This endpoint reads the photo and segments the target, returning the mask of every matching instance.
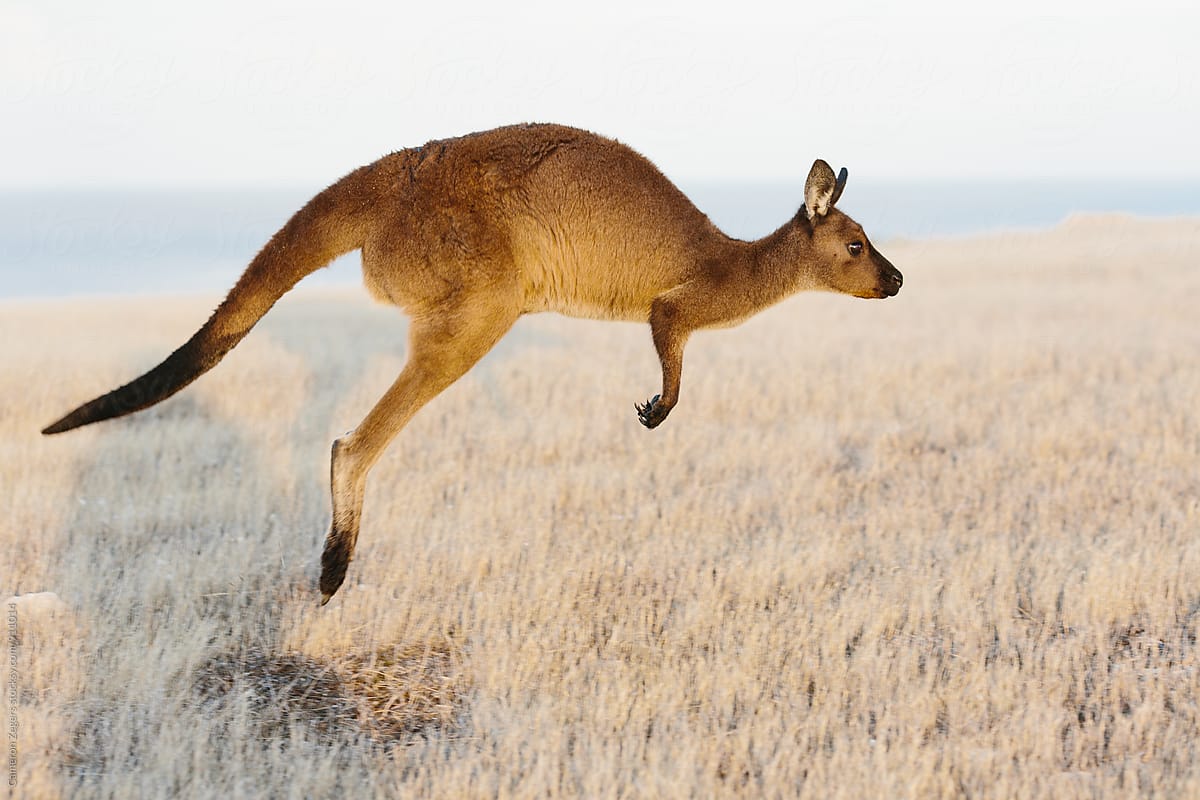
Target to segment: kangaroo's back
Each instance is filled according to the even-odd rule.
[[[575,316],[646,321],[653,297],[685,281],[707,252],[719,250],[729,240],[647,159],[625,145],[590,132],[559,125],[535,124],[511,126],[451,139],[433,141],[381,160],[380,167],[396,174],[394,195],[383,199],[378,224],[364,247],[364,277],[373,294],[417,314],[440,303],[448,281],[499,281],[513,271],[520,277],[522,313],[551,310]]]
[[[521,202],[512,217],[519,264],[532,302],[544,304],[529,310],[552,310],[578,316],[647,321],[652,300],[664,291],[687,281],[703,262],[723,251],[730,242],[692,202],[646,158],[622,143],[580,131],[574,146],[562,147],[527,176]]]

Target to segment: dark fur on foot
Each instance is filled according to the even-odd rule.
[[[349,548],[345,545],[343,540],[339,539],[336,543],[326,547],[321,557],[322,571],[319,582],[319,587],[322,593],[321,606],[325,605],[338,590],[344,581],[350,560]]]

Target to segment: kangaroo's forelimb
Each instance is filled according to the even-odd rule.
[[[686,303],[687,290],[685,286],[683,291],[676,291],[655,299],[651,308],[650,321],[652,337],[662,367],[662,391],[643,404],[637,405],[639,421],[650,430],[663,422],[678,402],[682,375],[682,361],[685,344],[694,327],[695,320],[689,318],[686,307],[680,304],[681,295]]]

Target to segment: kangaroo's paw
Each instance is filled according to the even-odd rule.
[[[639,420],[646,428],[653,429],[663,421],[667,416],[671,409],[660,401],[660,396],[656,395],[643,404],[635,404]]]

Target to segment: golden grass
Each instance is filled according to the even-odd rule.
[[[359,420],[404,362],[403,318],[352,293],[297,291],[209,376],[155,410],[55,438],[37,435],[58,414],[156,363],[203,320],[217,297],[8,302],[0,312],[0,483],[7,497],[0,529],[0,595],[56,591],[71,614],[22,613],[19,796],[531,796],[1076,797],[1199,794],[1200,428],[1200,222],[1080,218],[1048,233],[896,244],[884,250],[907,276],[903,294],[886,303],[804,294],[733,330],[697,335],[688,348],[681,405],[658,431],[639,427],[632,405],[658,391],[659,372],[646,327],[538,317],[525,319],[491,357],[417,416],[371,475],[360,549],[344,589],[323,609],[313,585],[327,518],[328,443]]]

